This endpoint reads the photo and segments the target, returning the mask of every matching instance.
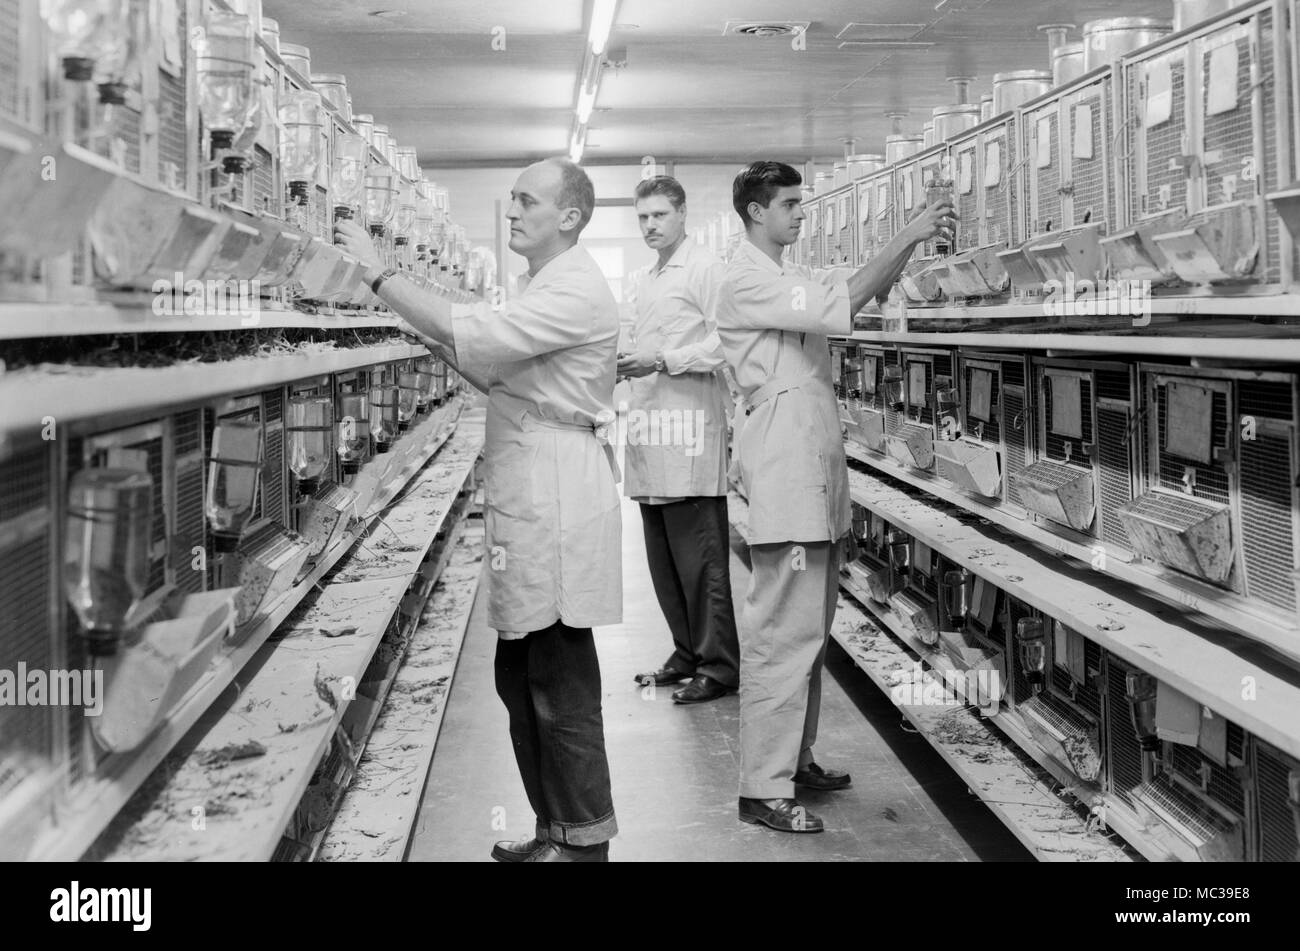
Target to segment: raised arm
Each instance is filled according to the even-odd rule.
[[[485,301],[472,306],[458,305],[419,287],[399,274],[381,284],[377,295],[409,324],[420,337],[430,339],[448,349],[456,366],[476,366],[517,361],[584,343],[591,335],[596,313],[581,273],[559,275],[544,286],[536,286],[497,307]],[[342,221],[335,226],[340,245],[375,269],[379,259],[368,236],[352,221]]]
[[[949,231],[957,216],[952,204],[946,201],[920,208],[899,233],[862,267],[852,274],[847,281],[851,313],[856,314],[871,301],[886,296],[910,259],[916,245]]]

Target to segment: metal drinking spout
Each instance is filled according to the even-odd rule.
[[[1036,28],[1047,35],[1049,46],[1049,62],[1051,53],[1055,51],[1058,47],[1064,45],[1068,42],[1069,31],[1075,28],[1075,24],[1046,24]]]
[[[976,77],[970,76],[949,76],[946,80],[953,85],[955,90],[955,104],[960,105],[970,104],[970,86]]]

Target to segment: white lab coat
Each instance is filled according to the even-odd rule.
[[[728,265],[717,308],[717,327],[724,354],[750,411],[736,422],[736,467],[749,504],[750,544],[836,541],[850,530],[851,517],[846,463],[835,396],[832,388],[828,335],[849,335],[852,321],[847,285],[837,272],[814,272],[803,266],[777,263],[743,238]]]
[[[485,385],[489,398],[485,444],[485,564],[489,625],[499,631],[517,633],[541,630],[559,620],[578,629],[621,622],[621,525],[617,470],[607,437],[613,409],[619,312],[607,281],[586,249],[576,245],[545,264],[519,294],[494,311],[488,303],[453,318],[455,360],[478,385]]]
[[[724,362],[713,318],[726,267],[710,250],[686,238],[662,269],[654,268],[637,279],[635,335],[637,350],[662,351],[666,370],[630,380],[625,455],[627,497],[643,501],[726,495],[728,394],[720,372]]]

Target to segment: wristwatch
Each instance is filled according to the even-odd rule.
[[[380,287],[386,280],[399,273],[399,270],[395,268],[387,268],[370,284],[371,292],[377,294]]]
[[[662,348],[656,351],[654,368],[656,372],[665,372],[666,366]]]

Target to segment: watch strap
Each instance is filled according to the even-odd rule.
[[[387,280],[400,272],[395,268],[387,268],[370,284],[371,292],[377,294],[381,285]]]

